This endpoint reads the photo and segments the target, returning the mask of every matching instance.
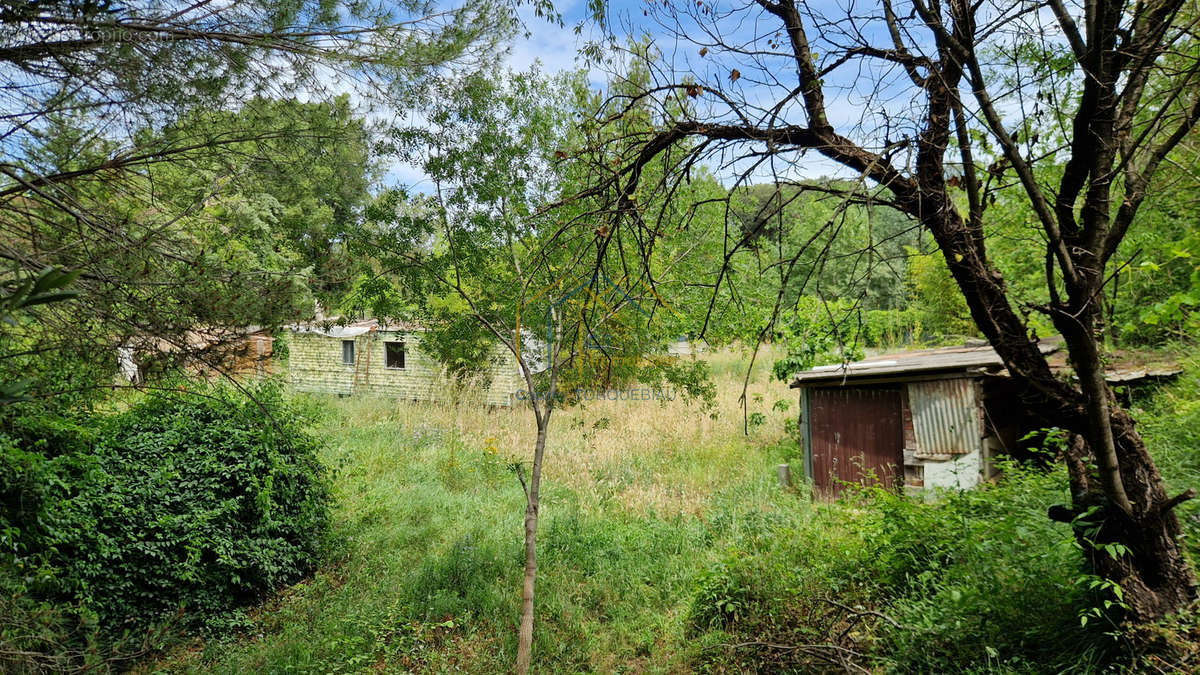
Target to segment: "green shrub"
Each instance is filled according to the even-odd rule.
[[[1046,518],[1048,506],[1067,501],[1065,472],[1023,468],[1010,463],[1002,480],[973,490],[947,494],[939,503],[927,504],[882,491],[873,492],[872,518],[866,534],[872,550],[873,571],[885,585],[881,605],[900,626],[881,621],[877,656],[897,672],[1026,671],[1029,664],[1040,664],[1038,668],[1060,671],[1093,664],[1115,645],[1104,633],[1113,624],[1082,624],[1080,617],[1103,599],[1089,593],[1081,558],[1069,528]]]
[[[699,642],[758,646],[736,650],[709,650],[698,657],[696,667],[716,667],[733,662],[745,670],[820,669],[819,650],[771,649],[764,645],[831,645],[860,654],[853,659],[868,669],[898,672],[1027,672],[1085,670],[1114,656],[1113,624],[1095,620],[1083,626],[1080,618],[1105,599],[1092,593],[1069,527],[1047,519],[1047,507],[1068,500],[1062,469],[1050,472],[1011,465],[1001,481],[970,491],[950,493],[931,503],[873,487],[848,493],[839,502],[810,509],[801,519],[766,520],[759,526],[743,527],[731,553],[707,566],[696,578],[688,621]]]
[[[743,563],[744,555],[734,550],[729,556],[707,567],[698,574],[688,620],[694,629],[727,628],[744,617],[751,608],[751,590],[753,586]]]
[[[322,549],[329,518],[330,491],[326,473],[316,458],[319,444],[306,430],[306,419],[284,399],[277,387],[268,384],[252,392],[252,399],[228,388],[206,388],[189,393],[148,395],[123,412],[72,419],[29,416],[11,422],[0,448],[0,526],[4,547],[0,575],[8,578],[4,590],[24,600],[25,618],[49,611],[76,616],[95,626],[89,637],[63,636],[55,641],[72,648],[87,640],[115,646],[123,634],[138,635],[166,620],[191,626],[228,620],[230,610],[251,604],[273,589],[298,580],[313,569]],[[9,642],[14,634],[0,630],[0,641]]]

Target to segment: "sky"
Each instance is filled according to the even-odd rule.
[[[700,0],[696,6],[676,0],[671,6],[713,12],[697,18],[684,15],[679,26],[686,38],[680,39],[649,18],[644,15],[648,0],[610,0],[607,4],[607,25],[620,42],[627,33],[651,38],[669,71],[694,73],[697,81],[732,97],[763,116],[799,82],[784,38],[780,39],[778,20],[752,7],[752,3]],[[881,148],[885,142],[914,137],[920,113],[914,117],[914,87],[899,65],[876,60],[852,60],[822,77],[828,117],[838,132],[869,147]],[[527,33],[514,41],[502,65],[521,72],[538,63],[547,75],[582,66],[576,54],[587,42],[601,39],[600,28],[588,19],[587,0],[565,0],[554,4],[563,16],[563,27],[536,17],[528,5],[520,9]],[[827,55],[818,65],[826,65],[848,45],[863,39],[873,45],[889,46],[891,41],[875,5],[856,7],[856,0],[810,0],[804,5],[820,18],[805,19],[812,51]],[[854,174],[812,151],[780,169],[780,175],[793,179],[827,177],[854,178]],[[721,51],[704,33],[715,25],[721,30],[724,44],[753,43],[756,50],[767,49],[776,53],[757,65]],[[432,188],[418,167],[397,165],[389,173],[388,182],[403,183],[416,192],[428,192]],[[718,97],[707,91],[694,101],[700,119],[733,119]],[[806,123],[801,102],[794,96],[783,109],[779,123]],[[923,26],[914,20],[906,25],[906,43],[915,40],[930,52]],[[709,162],[719,180],[724,178],[727,185],[743,165],[719,166]],[[604,89],[605,75],[595,69],[588,74],[595,88]],[[754,182],[770,181],[772,175],[765,168],[751,175]],[[778,45],[764,47],[773,31]],[[902,165],[912,158],[899,155],[892,160]],[[897,0],[897,12],[904,15],[905,0]],[[712,45],[706,57],[699,48],[707,42]],[[713,16],[732,9],[733,13],[714,21]],[[1003,111],[1014,101],[997,100]],[[740,77],[731,77],[733,67],[741,67]],[[751,4],[751,12],[737,10]]]
[[[556,7],[563,15],[564,23],[562,27],[548,21],[535,17],[529,7],[522,7],[521,15],[529,35],[517,39],[512,46],[506,65],[515,70],[528,70],[537,61],[550,73],[560,72],[578,67],[576,58],[578,50],[588,37],[595,34],[593,26],[585,26],[582,36],[575,33],[575,26],[587,19],[585,2],[577,0],[556,3]],[[629,4],[627,0],[615,4]]]
[[[523,5],[519,12],[525,27],[525,34],[514,40],[500,67],[517,72],[529,70],[537,63],[545,74],[553,74],[579,68],[578,51],[589,38],[597,34],[593,25],[585,25],[583,33],[577,34],[575,28],[580,23],[588,23],[585,0],[567,0],[555,3],[555,7],[563,16],[563,27],[534,15],[531,7]],[[383,180],[389,184],[402,185],[412,192],[430,193],[434,187],[419,167],[399,162],[390,166]],[[619,0],[609,4],[616,8],[635,4],[628,0]],[[602,85],[597,73],[596,86]]]
[[[705,83],[718,83],[737,90],[739,95],[768,107],[794,85],[794,75],[786,72],[779,73],[781,80],[768,84],[745,78],[735,85],[728,80],[728,64],[711,54],[705,59],[697,56],[697,44],[679,41],[642,14],[646,0],[610,0],[607,4],[607,21],[611,31],[619,36],[630,33],[648,35],[662,52],[664,58],[685,70],[695,69]],[[528,70],[537,62],[548,75],[582,66],[576,55],[585,42],[601,37],[599,28],[589,19],[586,0],[565,0],[554,5],[563,16],[563,27],[536,17],[531,7],[523,6],[519,10],[527,33],[514,41],[503,63],[503,67],[517,71]],[[853,126],[863,115],[862,98],[849,91],[828,100],[831,120],[839,127]],[[386,183],[404,186],[411,191],[427,193],[434,189],[419,167],[399,163],[390,167],[385,178]],[[789,168],[793,178],[845,175],[846,171],[815,153],[804,158],[804,166]],[[605,86],[605,75],[594,69],[590,74],[593,85],[600,90]],[[835,12],[845,11],[836,6],[839,0],[815,0],[813,6],[826,4]],[[746,36],[763,29],[759,24],[739,27]],[[851,75],[841,83],[852,87],[855,80]],[[583,33],[576,33],[576,27],[581,24]],[[769,180],[765,172],[761,180]]]

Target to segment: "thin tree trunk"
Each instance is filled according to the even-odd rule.
[[[534,621],[534,604],[537,567],[536,550],[536,533],[538,521],[540,477],[551,409],[547,408],[544,414],[535,413],[537,417],[537,435],[530,480],[527,490],[527,502],[525,514],[525,567],[516,670],[519,675],[524,675],[529,672],[531,664]]]
[[[1097,462],[1100,483],[1109,500],[1119,509],[1132,516],[1133,510],[1124,487],[1112,424],[1110,405],[1112,396],[1107,385],[1099,351],[1097,332],[1091,319],[1098,313],[1092,304],[1078,312],[1078,317],[1059,314],[1057,324],[1067,344],[1073,368],[1080,382],[1086,421],[1085,437]]]

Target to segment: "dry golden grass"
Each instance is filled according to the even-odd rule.
[[[672,400],[592,400],[580,405],[558,409],[552,415],[544,472],[544,482],[569,488],[584,500],[581,508],[611,508],[614,504],[641,513],[653,512],[662,516],[684,513],[698,514],[716,486],[726,483],[721,477],[750,449],[785,441],[784,420],[796,414],[796,396],[785,383],[770,380],[769,367],[774,355],[761,352],[747,391],[748,413],[761,413],[764,422],[749,427],[750,439],[744,434],[745,422],[740,401],[748,356],[741,350],[727,349],[697,357],[709,362],[717,392],[714,406],[707,410],[699,401],[686,402],[680,394]],[[358,425],[399,423],[405,428],[454,430],[467,446],[494,453],[511,462],[530,462],[536,430],[532,413],[526,406],[488,408],[465,387],[454,402],[384,402],[379,399],[354,399],[341,402]],[[789,404],[786,410],[776,409],[775,402],[782,400]]]

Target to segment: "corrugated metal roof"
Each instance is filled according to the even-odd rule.
[[[957,378],[909,383],[907,387],[915,437],[917,442],[916,457],[924,459],[944,460],[979,449],[981,436],[977,406],[976,383],[973,379]]]
[[[873,378],[904,380],[909,375],[952,375],[956,373],[984,372],[996,374],[1005,374],[1004,366],[998,354],[989,346],[961,346],[891,353],[844,365],[819,366],[796,375],[790,387],[795,388],[811,385],[830,386],[849,385],[858,380]],[[1177,362],[1166,360],[1154,353],[1118,352],[1112,356],[1112,362],[1106,369],[1105,378],[1111,385],[1172,377],[1183,372]],[[1054,337],[1041,340],[1039,347],[1054,372],[1072,376],[1067,351],[1060,349],[1061,338]]]
[[[828,383],[862,378],[895,376],[919,373],[965,371],[975,369],[998,371],[1003,369],[1003,361],[990,345],[943,348],[902,352],[884,355],[844,365],[820,366],[797,374],[792,384],[793,388],[816,382]],[[1058,341],[1043,341],[1038,345],[1043,354],[1049,354],[1059,349]]]

